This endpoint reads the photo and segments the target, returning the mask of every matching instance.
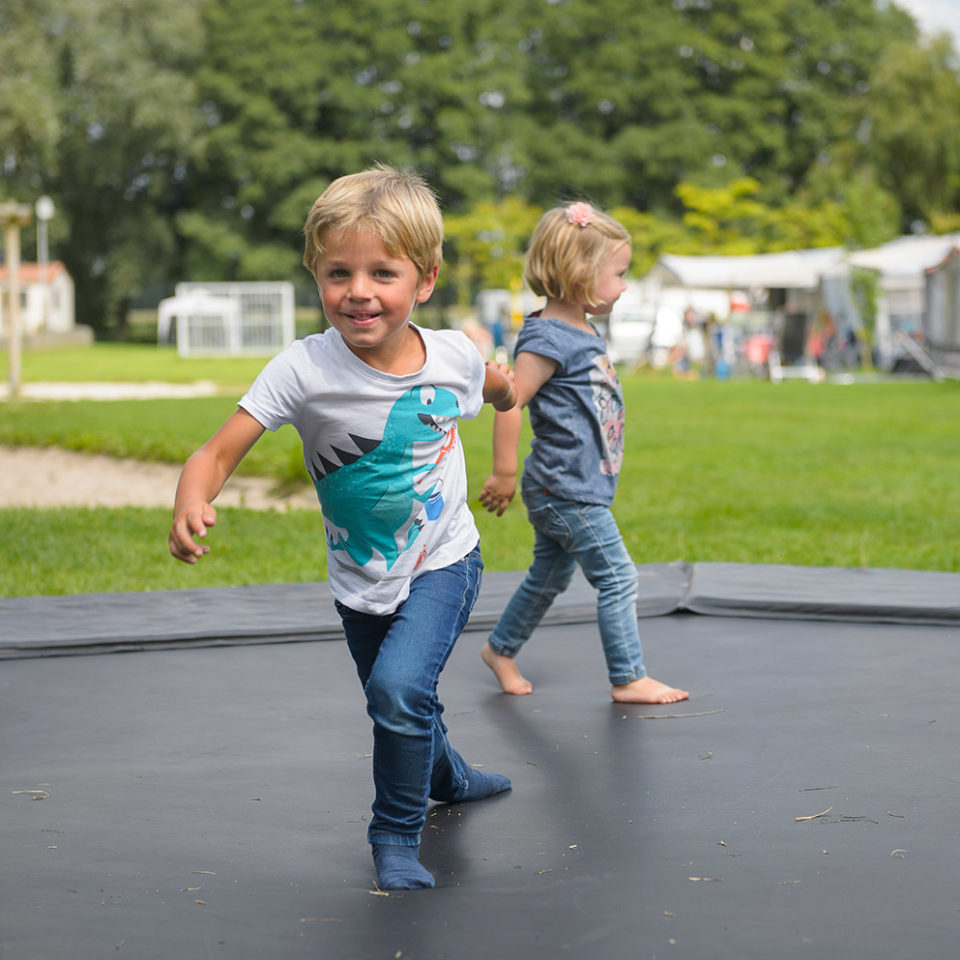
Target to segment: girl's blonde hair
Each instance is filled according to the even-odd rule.
[[[596,283],[599,270],[618,246],[631,240],[630,234],[617,220],[585,203],[576,203],[552,209],[543,215],[532,236],[524,261],[524,277],[534,294],[587,306],[596,302]]]
[[[442,260],[443,221],[436,195],[422,177],[415,173],[379,164],[372,168],[335,179],[314,203],[304,225],[305,245],[303,264],[317,278],[318,260],[324,256],[324,235],[331,230],[367,230],[380,237],[391,256],[408,258],[416,265],[421,282]]]

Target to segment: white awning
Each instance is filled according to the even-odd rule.
[[[843,263],[846,252],[842,247],[816,249],[744,256],[685,256],[669,254],[661,255],[648,276],[663,283],[695,288],[732,289],[744,290],[753,288],[816,289],[822,274]]]
[[[846,259],[852,265],[876,270],[885,275],[896,276],[915,276],[919,281],[924,271],[940,264],[954,247],[960,247],[960,233],[935,236],[903,236],[873,249],[851,252]]]

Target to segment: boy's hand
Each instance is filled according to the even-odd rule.
[[[485,365],[487,369],[499,372],[509,379],[512,383],[514,378],[512,370],[508,361],[498,359],[485,361]]]
[[[502,363],[488,360],[485,365],[487,372],[484,388],[484,402],[490,402],[497,411],[505,411],[514,407],[517,402],[514,373],[507,362]]]
[[[188,563],[195,564],[197,560],[209,551],[209,546],[195,542],[195,537],[204,538],[208,529],[216,524],[216,509],[206,501],[194,500],[186,504],[175,517],[168,539],[170,552],[176,558]]]
[[[480,503],[490,512],[496,512],[497,516],[501,516],[515,495],[516,487],[516,474],[496,474],[490,475],[484,484],[479,497]]]

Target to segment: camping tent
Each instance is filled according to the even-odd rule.
[[[662,291],[681,289],[688,292],[709,290],[725,292],[728,296],[737,292],[748,293],[753,309],[739,316],[749,320],[761,320],[763,325],[773,330],[777,340],[778,352],[789,365],[803,358],[810,320],[819,312],[819,286],[822,275],[841,266],[846,252],[839,247],[740,256],[686,256],[670,254],[661,255],[646,278],[648,283],[660,285]]]
[[[813,291],[817,289],[821,274],[843,260],[844,248],[826,248],[741,256],[688,256],[662,254],[648,276],[666,285],[677,285],[692,288],[706,288],[732,290],[777,289]]]

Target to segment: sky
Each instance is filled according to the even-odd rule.
[[[896,5],[911,13],[923,31],[927,33],[946,31],[953,35],[955,48],[960,52],[960,0],[895,0]]]

